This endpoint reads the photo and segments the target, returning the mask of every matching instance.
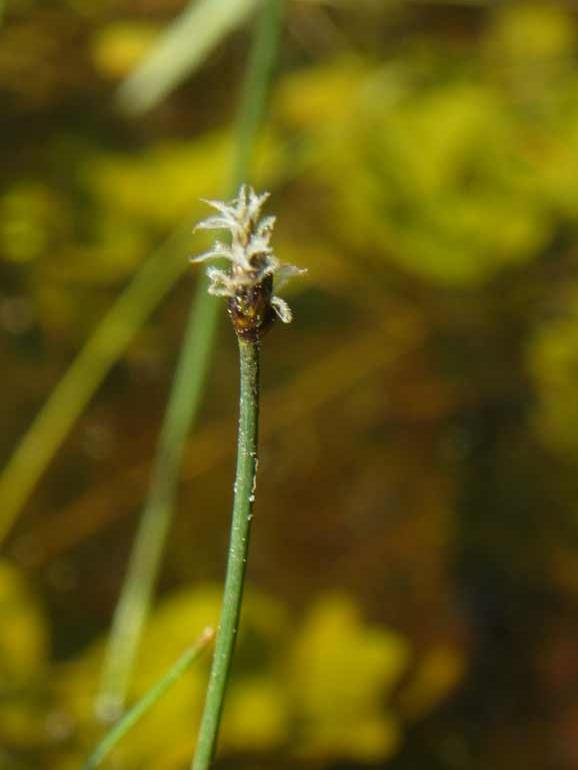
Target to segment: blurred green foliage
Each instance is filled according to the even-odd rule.
[[[274,329],[265,345],[263,448],[249,593],[223,730],[222,768],[392,767],[477,768],[575,766],[578,662],[578,397],[578,118],[577,21],[574,7],[561,3],[295,2],[289,3],[284,54],[255,168],[256,184],[272,189],[280,258],[310,267],[310,281],[293,287],[296,321],[289,330]],[[128,0],[122,4],[9,2],[0,31],[0,94],[4,103],[0,211],[0,341],[4,378],[2,451],[6,457],[81,343],[150,251],[205,198],[220,194],[231,157],[231,119],[248,37],[239,28],[162,105],[136,121],[114,108],[113,90],[143,59],[184,4],[175,0]],[[138,509],[191,293],[187,277],[144,328],[74,431],[21,519],[0,568],[1,651],[0,766],[12,770],[77,768],[103,731],[91,714],[104,642],[135,525],[129,515]],[[221,336],[201,432],[190,439],[177,520],[166,560],[161,596],[147,631],[132,697],[141,696],[217,614],[223,560],[228,511],[236,377],[232,342],[228,329]],[[119,748],[110,767],[178,770],[190,760],[206,675],[206,661],[192,670]]]

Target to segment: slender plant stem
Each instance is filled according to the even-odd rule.
[[[239,339],[240,365],[240,397],[237,460],[229,553],[221,614],[212,666],[192,770],[208,770],[215,752],[225,695],[240,616],[255,489],[257,462],[259,398],[259,343]]]
[[[166,29],[151,53],[133,71],[120,86],[118,93],[119,101],[127,111],[133,114],[143,113],[155,107],[185,78],[189,78],[224,37],[243,22],[257,4],[259,0],[190,0],[182,11]]]
[[[147,318],[187,268],[181,256],[186,247],[195,218],[191,216],[152,254],[112,306],[54,389],[22,438],[0,475],[0,545],[5,540],[36,485],[73,425],[113,365],[118,360]]]
[[[263,6],[258,18],[246,73],[242,88],[240,107],[237,119],[235,153],[233,158],[231,178],[233,196],[237,193],[239,186],[248,179],[252,156],[257,136],[266,110],[267,100],[274,69],[277,61],[285,0],[263,0]]]
[[[200,280],[196,298],[192,305],[185,339],[159,440],[149,491],[131,554],[123,589],[115,610],[111,631],[109,635],[99,694],[96,701],[96,713],[104,721],[115,720],[124,709],[137,651],[148,613],[171,521],[183,450],[190,425],[197,415],[204,390],[217,327],[213,300],[207,296],[205,282]]]
[[[180,466],[187,436],[198,414],[205,389],[221,307],[207,292],[206,281],[203,277],[196,292],[155,458],[150,487],[130,558],[127,573],[115,612],[107,646],[100,688],[96,702],[97,713],[104,718],[114,718],[124,709],[135,660],[157,579],[172,519]],[[235,151],[232,172],[232,193],[236,193],[241,182],[247,177],[253,149],[265,109],[268,90],[276,58],[281,25],[283,0],[265,0],[259,16],[244,82],[237,123]]]
[[[213,628],[207,627],[196,642],[183,653],[159,682],[154,685],[124,716],[109,732],[101,741],[83,766],[83,770],[93,770],[101,765],[109,754],[122,739],[142,718],[171,687],[179,680],[206,648],[214,636]]]

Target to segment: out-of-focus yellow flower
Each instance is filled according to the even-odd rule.
[[[384,711],[383,701],[404,670],[408,656],[408,646],[398,635],[384,628],[365,626],[355,604],[347,596],[333,595],[321,600],[311,611],[294,645],[289,662],[288,682],[299,717],[300,728],[294,743],[297,752],[306,756],[338,756],[367,761],[381,759],[393,752],[399,741],[399,727],[393,714]]]

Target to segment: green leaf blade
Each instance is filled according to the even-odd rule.
[[[210,53],[229,33],[242,24],[256,6],[259,0],[200,0],[192,2],[168,28],[151,54],[121,85],[118,92],[118,100],[123,109],[132,114],[142,114],[159,104],[169,93],[202,64]]]

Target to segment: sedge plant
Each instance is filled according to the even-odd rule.
[[[230,202],[206,201],[218,212],[199,224],[196,229],[227,230],[230,234],[230,243],[216,241],[210,250],[192,261],[199,262],[214,259],[226,259],[231,264],[228,272],[212,266],[207,269],[210,294],[226,298],[228,310],[238,342],[240,361],[240,390],[237,455],[231,530],[222,606],[213,659],[192,770],[208,770],[214,756],[240,616],[256,482],[258,445],[260,344],[263,335],[276,318],[287,324],[293,319],[288,304],[273,293],[286,279],[305,272],[295,266],[281,264],[272,250],[271,239],[275,218],[271,216],[261,217],[261,211],[269,193],[257,195],[252,188],[242,184],[236,199]]]
[[[137,653],[160,569],[173,514],[180,467],[187,436],[198,415],[205,390],[219,317],[217,303],[207,294],[205,281],[200,281],[194,298],[154,462],[150,485],[130,558],[126,576],[115,612],[106,651],[99,692],[96,701],[96,714],[106,722],[115,720],[125,709]],[[252,154],[265,111],[270,82],[276,59],[282,20],[283,0],[265,0],[257,17],[254,38],[244,79],[235,137],[231,174],[233,194],[248,174]],[[131,94],[136,86],[132,83]],[[2,514],[0,510],[0,531]]]

